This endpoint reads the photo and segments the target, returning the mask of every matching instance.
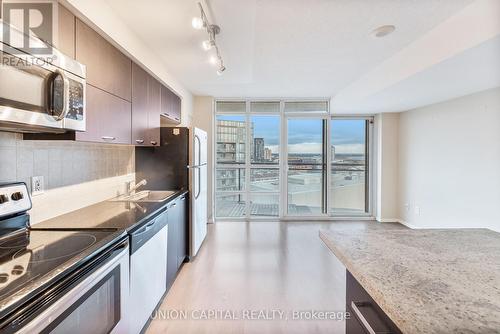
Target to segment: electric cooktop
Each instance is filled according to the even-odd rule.
[[[6,301],[12,298],[19,299],[36,292],[37,288],[53,279],[58,275],[62,275],[68,270],[93,253],[100,247],[108,243],[104,240],[114,239],[117,231],[61,231],[25,230],[8,237],[0,239],[0,313],[7,305]]]

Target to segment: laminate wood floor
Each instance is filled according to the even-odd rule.
[[[208,235],[197,258],[193,262],[185,264],[150,325],[146,333],[191,334],[262,333],[345,333],[345,323],[342,318],[345,310],[345,268],[319,238],[319,229],[350,228],[362,228],[371,222],[320,222],[316,223],[278,222],[226,222],[210,225]],[[340,318],[340,320],[307,319],[323,310],[325,316]]]

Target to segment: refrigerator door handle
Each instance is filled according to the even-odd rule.
[[[199,169],[200,167],[207,166],[207,163],[202,163],[204,164],[189,166],[186,167],[189,169]]]
[[[194,150],[196,153],[196,140],[198,143],[198,160],[194,162],[197,164],[192,168],[195,168],[197,170],[198,174],[198,181],[197,190],[195,193],[195,199],[198,199],[200,195],[201,191],[201,176],[200,165],[199,165],[201,161],[201,141],[198,135],[195,134],[194,137],[195,141],[194,146]]]
[[[198,185],[197,194],[195,195],[195,199],[198,199],[201,193],[201,172],[200,168],[197,168],[198,176]]]
[[[201,161],[201,141],[198,135],[194,135],[195,140],[198,142],[198,162],[197,160],[196,164],[199,165]],[[195,152],[196,150],[196,144],[195,146]]]

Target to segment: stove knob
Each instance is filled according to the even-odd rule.
[[[13,275],[17,276],[23,274],[24,270],[24,267],[20,265],[15,265],[12,270],[11,273]]]
[[[22,197],[24,197],[22,192],[16,192],[11,195],[11,199],[15,201],[19,201],[20,200],[24,198]]]
[[[9,275],[5,273],[1,273],[0,276],[0,284],[4,283],[8,281]]]
[[[9,201],[8,197],[7,196],[2,194],[1,196],[0,194],[0,204],[2,204]]]

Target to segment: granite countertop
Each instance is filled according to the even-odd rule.
[[[165,201],[160,203],[148,202],[135,203],[131,202],[121,202],[105,201],[86,207],[71,212],[33,225],[31,229],[93,229],[97,228],[123,230],[130,232],[138,228],[156,214],[163,210],[168,203],[188,192],[184,190],[180,190]]]
[[[320,231],[320,237],[403,333],[500,333],[500,233],[485,229],[433,229],[423,230],[395,229],[391,226],[384,228],[385,224],[373,223],[373,226],[362,229],[336,229]]]

